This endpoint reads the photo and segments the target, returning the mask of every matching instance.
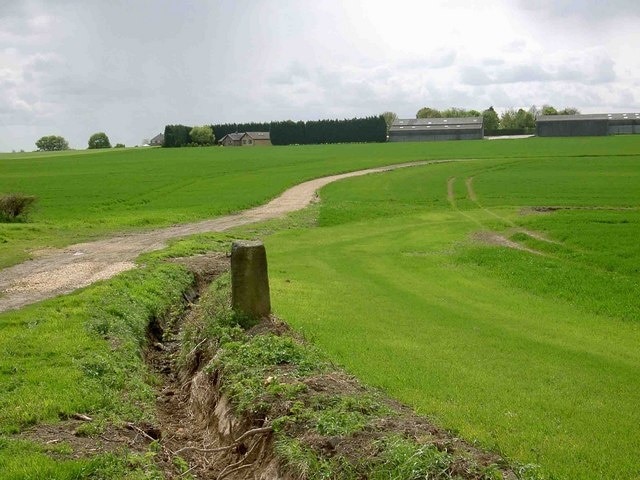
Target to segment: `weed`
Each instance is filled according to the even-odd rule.
[[[25,219],[30,210],[31,210],[37,199],[35,196],[26,195],[18,193],[0,195],[0,221],[9,222],[13,222],[19,219]]]

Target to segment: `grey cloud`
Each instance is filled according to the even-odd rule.
[[[482,65],[487,66],[497,66],[504,65],[505,61],[502,59],[494,57],[487,57],[489,58],[485,58],[481,61]]]
[[[461,80],[464,84],[471,85],[488,85],[496,82],[487,74],[487,70],[478,66],[465,66],[460,69]]]
[[[566,81],[590,85],[613,82],[616,78],[613,60],[605,55],[590,52],[586,52],[583,56],[556,60],[546,65],[535,63],[524,63],[512,65],[504,64],[479,66],[475,65],[461,67],[460,72],[460,77],[463,84],[472,85],[509,84],[516,83]]]
[[[518,0],[517,3],[523,10],[533,12],[541,16],[560,19],[575,18],[581,19],[590,22],[600,22],[619,17],[635,17],[640,16],[640,2],[637,0]]]

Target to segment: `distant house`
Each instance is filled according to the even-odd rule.
[[[395,120],[389,130],[389,142],[396,142],[432,141],[482,139],[484,137],[483,124],[483,117],[467,117],[465,118],[431,118],[409,119],[399,119]]]
[[[268,146],[272,145],[270,139],[270,132],[245,132],[243,133],[231,133],[226,135],[219,140],[219,143],[224,146]]]
[[[219,144],[226,146],[242,146],[241,140],[245,133],[231,133],[226,135],[219,140]]]
[[[242,146],[268,146],[272,145],[270,138],[270,132],[246,132],[242,138]]]
[[[623,134],[640,134],[640,113],[621,113],[619,114],[592,114],[570,115],[542,115],[537,117],[536,122],[537,135],[541,137],[560,136],[601,136]]]
[[[152,146],[162,146],[164,143],[164,135],[161,133],[152,138],[149,142],[149,145]]]

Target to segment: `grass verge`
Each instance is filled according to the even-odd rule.
[[[0,471],[3,479],[160,478],[152,460],[153,452],[108,452],[79,456],[65,449],[65,442],[45,445],[23,439],[25,432],[36,431],[44,426],[65,426],[76,413],[90,416],[94,421],[77,426],[77,435],[97,436],[108,426],[153,419],[155,400],[153,388],[154,379],[150,377],[141,356],[150,319],[167,315],[181,304],[182,293],[191,282],[190,274],[177,265],[155,263],[144,268],[129,272],[75,294],[44,302],[21,310],[0,315],[0,415]]]

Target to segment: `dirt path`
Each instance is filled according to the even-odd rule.
[[[48,251],[38,258],[0,271],[0,312],[16,309],[42,300],[73,291],[135,267],[134,261],[140,254],[165,247],[169,240],[205,232],[220,232],[231,228],[282,216],[305,207],[314,200],[317,190],[328,184],[342,179],[426,164],[450,162],[454,160],[412,162],[357,171],[324,177],[305,182],[293,187],[264,205],[234,214],[194,223],[175,226],[146,232],[123,235],[102,240],[72,245],[62,249]]]

